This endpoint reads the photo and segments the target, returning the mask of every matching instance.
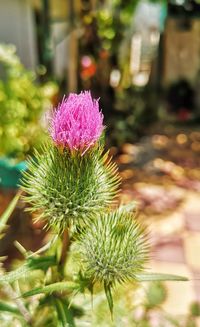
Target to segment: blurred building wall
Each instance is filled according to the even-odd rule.
[[[198,71],[200,67],[200,19],[192,19],[184,22],[179,19],[169,18],[166,27],[164,35],[164,73],[163,77],[165,86],[182,78],[183,78],[193,83],[197,75]]]
[[[53,49],[53,67],[54,73],[57,77],[61,79],[65,77],[68,65],[68,53],[69,33],[68,10],[68,2],[65,0],[50,0],[50,14],[52,23],[51,26],[52,43]]]
[[[36,39],[35,36],[35,24],[33,14],[33,10],[31,5],[31,1],[27,0],[0,0],[0,43],[11,43],[15,45],[19,56],[24,65],[28,68],[34,69],[37,63]]]

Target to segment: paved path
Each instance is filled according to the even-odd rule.
[[[161,133],[152,135],[141,140],[139,144],[134,145],[130,144],[125,144],[121,150],[121,154],[117,156],[116,160],[120,167],[120,172],[123,180],[121,201],[126,203],[134,199],[138,200],[139,212],[138,219],[143,220],[149,227],[151,235],[152,245],[152,260],[151,264],[152,270],[159,272],[167,272],[180,275],[188,276],[191,280],[186,283],[167,283],[168,289],[168,299],[164,306],[166,310],[172,314],[187,314],[189,305],[193,301],[200,301],[200,132],[193,130],[182,131],[175,129],[170,129]],[[200,321],[197,321],[198,326],[200,326]]]

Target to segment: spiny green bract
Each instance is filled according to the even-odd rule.
[[[41,213],[38,219],[46,219],[47,223],[47,227],[54,227],[59,234],[66,228],[71,225],[75,227],[81,226],[92,218],[98,212],[105,209],[105,207],[111,203],[118,191],[118,185],[120,180],[115,165],[108,160],[108,154],[103,155],[100,147],[90,150],[83,156],[77,153],[73,155],[66,150],[61,150],[51,145],[44,147],[41,155],[37,152],[35,158],[29,160],[28,167],[28,171],[24,173],[22,181],[23,189],[26,191],[25,200],[32,205],[31,211],[40,211]]]
[[[144,228],[139,225],[133,218],[132,214],[120,209],[119,210],[105,214],[100,215],[99,219],[95,220],[85,231],[80,237],[80,250],[83,260],[83,270],[88,277],[92,279],[93,283],[99,282],[111,287],[117,282],[121,283],[130,280],[135,279],[135,276],[142,272],[148,259],[148,247],[147,234]]]

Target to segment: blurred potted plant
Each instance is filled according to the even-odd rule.
[[[26,70],[16,54],[16,50],[14,46],[1,44],[0,47],[0,108],[0,187],[16,187],[21,175],[21,171],[26,168],[24,160],[28,154],[32,153],[33,146],[37,147],[45,136],[41,122],[44,109],[50,106],[50,100],[56,91],[56,84],[49,82],[42,86],[36,83],[36,75],[31,71]]]

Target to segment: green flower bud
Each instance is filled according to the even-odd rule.
[[[116,166],[108,160],[108,154],[103,155],[100,147],[89,150],[82,156],[78,153],[72,154],[67,150],[62,150],[54,146],[50,145],[44,148],[42,154],[36,153],[35,159],[30,159],[28,165],[28,171],[24,173],[22,182],[23,188],[26,191],[25,200],[30,203],[33,207],[29,210],[42,212],[37,219],[45,219],[47,223],[47,227],[51,227],[56,228],[57,232],[62,233],[64,229],[70,226],[79,227],[90,221],[98,213],[105,209],[112,201],[118,192],[118,187],[120,179],[117,173]]]
[[[137,275],[144,270],[148,257],[148,249],[147,232],[133,219],[132,214],[125,211],[120,208],[119,210],[105,214],[100,215],[98,219],[94,220],[91,224],[80,237],[80,252],[83,259],[83,270],[86,276],[90,278],[93,283],[98,282],[102,283],[104,286],[111,287],[116,283],[121,283],[130,280],[135,280]]]

